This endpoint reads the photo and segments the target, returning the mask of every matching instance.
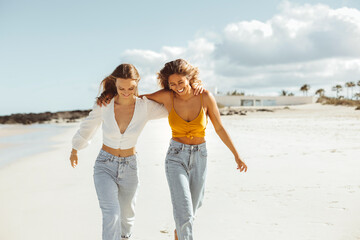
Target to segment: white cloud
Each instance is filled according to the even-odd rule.
[[[298,6],[285,2],[281,8],[281,12],[264,23],[257,21],[233,23],[228,25],[224,31],[224,37],[221,43],[217,45],[216,55],[221,58],[225,58],[242,65],[257,65],[274,64],[294,62],[299,62],[323,58],[342,57],[356,57],[360,55],[360,36],[360,23],[359,18],[360,14],[359,10],[346,8],[332,9],[325,5],[308,5]]]
[[[349,81],[357,81],[360,77],[360,24],[360,10],[348,8],[333,9],[323,4],[309,5],[311,4],[298,5],[285,1],[279,7],[279,13],[263,23],[257,20],[229,23],[224,29],[222,34],[209,33],[189,41],[187,47],[165,46],[158,52],[146,50],[127,50],[121,56],[139,68],[144,80],[144,91],[152,91],[156,89],[156,74],[163,66],[165,62],[180,58],[186,59],[191,63],[200,68],[200,76],[208,86],[215,86],[224,91],[235,89],[243,90],[247,93],[277,94],[281,89],[287,89],[291,91],[297,91],[300,86],[306,83],[311,85],[314,92],[319,87],[328,88],[329,93],[332,85]]]

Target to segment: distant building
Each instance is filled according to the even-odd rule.
[[[317,98],[314,96],[277,96],[241,96],[221,95],[214,95],[217,102],[225,106],[276,106],[297,105],[315,103]]]

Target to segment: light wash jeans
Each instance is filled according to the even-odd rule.
[[[139,184],[136,154],[128,157],[117,157],[103,150],[101,150],[96,160],[94,168],[94,182],[103,218],[102,239],[105,240],[113,240],[126,239],[130,237],[135,218],[135,205],[137,189]]]
[[[165,162],[167,179],[170,190],[173,208],[173,213],[176,226],[177,235],[179,240],[193,240],[193,233],[192,228],[196,210],[201,206],[204,194],[207,162],[207,157],[206,142],[198,145],[189,145],[178,142],[171,139]]]

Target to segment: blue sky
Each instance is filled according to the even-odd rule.
[[[157,90],[156,73],[165,62],[178,58],[184,58],[200,68],[201,77],[207,87],[216,86],[222,92],[236,89],[247,94],[266,95],[276,95],[283,89],[293,92],[297,95],[302,95],[298,90],[301,85],[307,83],[311,85],[310,93],[320,87],[325,88],[327,94],[332,95],[331,88],[334,84],[360,80],[359,44],[360,40],[360,2],[355,0],[341,1],[279,1],[275,0],[259,1],[202,1],[68,1],[0,1],[0,90],[0,115],[24,112],[34,112],[89,109],[98,93],[99,82],[123,61],[133,63],[139,70],[142,77],[139,87],[141,94]]]

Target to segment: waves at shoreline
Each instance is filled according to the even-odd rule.
[[[28,126],[8,125],[0,126],[1,133],[0,138],[0,168],[7,164],[17,160],[25,157],[30,156],[43,152],[47,149],[51,149],[56,142],[53,138],[68,129],[73,127],[60,124],[33,124],[35,125]]]

